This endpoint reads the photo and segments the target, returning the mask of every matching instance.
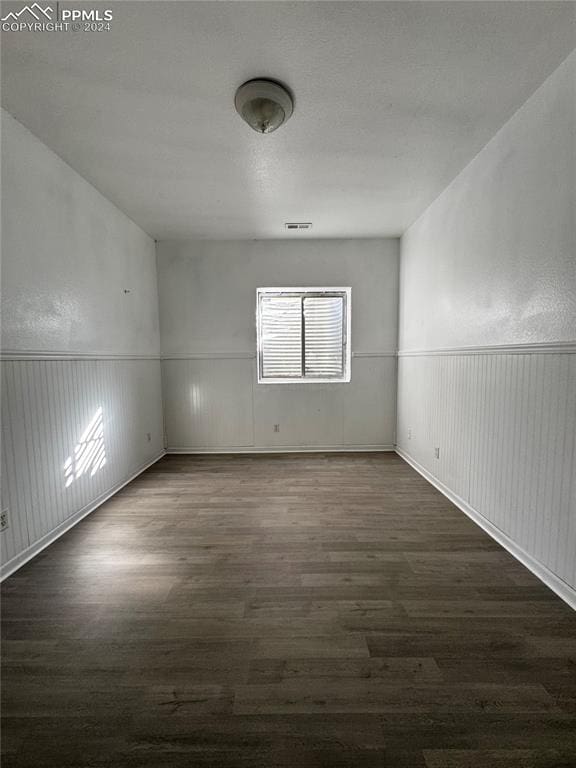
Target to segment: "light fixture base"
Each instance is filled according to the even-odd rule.
[[[252,129],[259,133],[270,133],[276,130],[289,119],[293,111],[293,100],[291,95],[283,85],[275,81],[260,78],[248,81],[239,87],[235,96],[235,106],[238,113]]]

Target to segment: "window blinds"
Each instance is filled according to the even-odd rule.
[[[345,372],[345,326],[346,312],[345,295],[314,293],[310,295],[295,292],[290,294],[264,293],[259,296],[259,326],[260,374],[263,379],[341,379]]]
[[[302,318],[301,297],[265,295],[261,297],[260,312],[261,353],[262,376],[268,378],[286,378],[302,376]]]
[[[329,377],[341,377],[343,373],[343,297],[339,296],[327,297],[303,297],[303,308],[305,328],[304,342],[305,356],[305,375],[315,376],[320,378]]]

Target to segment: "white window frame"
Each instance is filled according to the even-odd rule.
[[[257,347],[256,363],[257,367],[257,380],[259,384],[327,384],[350,383],[351,376],[351,287],[263,287],[257,289],[256,313]],[[344,368],[343,375],[338,377],[312,377],[303,375],[292,377],[263,377],[262,372],[261,317],[261,297],[268,295],[297,297],[316,296],[340,296],[344,298],[343,339],[343,356]],[[303,324],[303,341],[302,348],[303,354],[305,347],[305,328]]]

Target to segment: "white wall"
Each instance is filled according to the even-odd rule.
[[[2,509],[8,509],[10,527],[1,534],[3,570],[7,571],[60,528],[65,527],[163,451],[155,242],[8,114],[2,111]],[[97,410],[101,408],[106,462],[93,476],[87,471],[66,488],[65,463]]]
[[[165,415],[168,450],[280,449],[293,448],[390,447],[394,444],[396,375],[398,240],[298,240],[290,241],[214,241],[162,242],[158,244],[158,264]],[[352,286],[352,381],[348,384],[258,384],[256,380],[256,288],[267,286],[317,286]],[[280,424],[280,432],[273,432],[274,424]]]
[[[564,596],[576,599],[576,356],[576,54],[570,56],[403,236],[400,287],[398,449],[447,489],[497,535],[505,535],[507,543]],[[440,448],[440,458],[436,460],[433,449]]]

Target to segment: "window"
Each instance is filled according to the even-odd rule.
[[[258,288],[257,293],[257,307],[258,383],[319,382],[350,382],[350,318],[351,288]]]

